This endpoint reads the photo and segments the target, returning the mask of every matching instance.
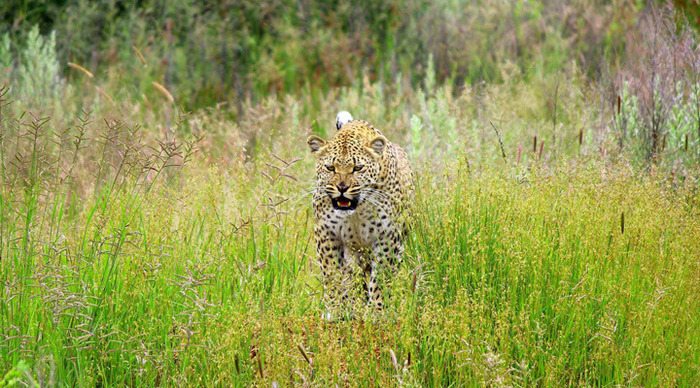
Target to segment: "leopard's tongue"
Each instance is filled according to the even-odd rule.
[[[344,200],[338,200],[338,206],[343,207],[349,207],[350,205],[350,201]]]

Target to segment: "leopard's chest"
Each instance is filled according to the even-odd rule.
[[[359,206],[356,210],[350,213],[333,209],[327,209],[328,214],[321,218],[324,223],[324,227],[332,233],[345,247],[359,251],[372,248],[375,243],[388,235],[387,230],[392,227],[391,216],[388,206]]]

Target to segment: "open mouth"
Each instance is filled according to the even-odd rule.
[[[331,198],[332,202],[334,208],[340,210],[354,210],[357,206],[358,200],[357,198],[349,199],[343,196],[336,198]]]

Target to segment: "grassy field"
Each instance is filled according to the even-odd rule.
[[[2,359],[6,369],[23,360],[31,362],[30,376],[42,382],[75,382],[81,385],[235,385],[306,384],[315,385],[532,385],[690,385],[699,378],[700,264],[697,255],[700,250],[700,195],[686,187],[673,189],[659,179],[634,177],[628,169],[585,163],[559,169],[555,176],[535,168],[524,181],[494,170],[470,174],[463,163],[446,163],[443,174],[420,173],[415,221],[408,243],[407,259],[393,283],[386,313],[378,316],[369,312],[349,322],[327,323],[321,320],[320,287],[313,249],[309,200],[301,189],[284,190],[300,197],[270,208],[256,186],[241,185],[241,176],[214,167],[192,174],[183,172],[177,190],[156,183],[148,190],[128,184],[119,191],[105,188],[85,202],[72,201],[58,190],[44,198],[39,190],[21,199],[3,192],[3,250]]]
[[[246,44],[251,56],[237,75],[211,72],[227,55],[211,53],[221,42],[202,29],[182,39],[174,26],[171,47],[176,58],[160,69],[153,64],[168,52],[156,42],[148,46],[148,8],[124,10],[113,4],[116,18],[108,40],[97,36],[76,37],[99,13],[84,2],[67,2],[87,16],[72,25],[51,7],[14,16],[17,28],[0,31],[0,137],[0,387],[18,384],[57,386],[696,386],[700,379],[700,67],[697,33],[678,20],[674,10],[627,5],[631,13],[601,18],[615,4],[554,3],[552,10],[537,3],[497,4],[488,12],[453,4],[410,2],[415,12],[405,21],[390,2],[351,27],[318,18],[325,6],[312,2],[307,15],[319,41],[303,36],[292,3],[276,2],[273,11],[210,12],[192,4],[176,23],[200,17],[223,24],[253,15]],[[322,320],[322,289],[313,240],[311,198],[315,175],[305,138],[312,133],[331,137],[338,109],[375,123],[392,141],[406,147],[416,173],[416,198],[404,262],[388,288],[387,308],[380,314],[359,304],[354,319],[332,323]],[[342,76],[329,71],[313,82],[319,65],[286,54],[320,43],[369,53],[365,64],[350,61]],[[476,32],[469,43],[489,58],[460,56],[452,38],[462,24]],[[515,44],[490,45],[485,31],[501,14],[512,18],[498,26],[513,35]],[[547,23],[562,9],[586,20],[583,27]],[[272,23],[291,46],[273,45],[257,23]],[[424,31],[395,42],[386,38],[386,31]],[[130,44],[119,31],[146,23]],[[358,49],[348,36],[370,30]],[[432,35],[423,30],[442,20],[446,28]],[[336,70],[342,58],[332,57],[324,65]],[[184,60],[191,43],[200,51]],[[41,28],[26,27],[27,19],[41,24]],[[221,77],[233,81],[217,90]],[[258,79],[252,69],[264,63]],[[518,44],[534,48],[521,54]]]

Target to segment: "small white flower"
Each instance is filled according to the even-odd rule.
[[[353,120],[352,116],[349,112],[345,111],[339,111],[336,117],[336,128],[339,130],[342,126],[348,122]]]

